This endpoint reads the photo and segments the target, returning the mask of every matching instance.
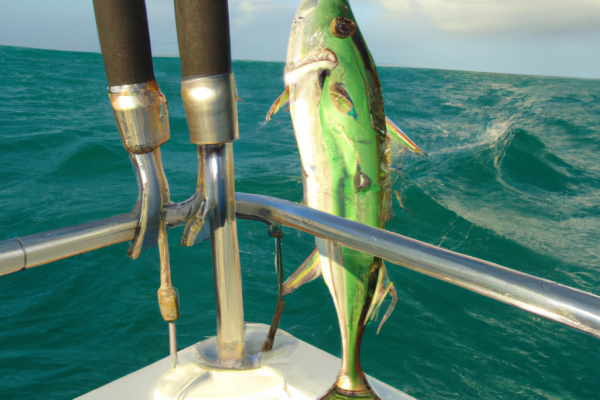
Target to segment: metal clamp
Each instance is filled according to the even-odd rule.
[[[198,146],[198,178],[196,190],[196,194],[201,197],[195,200],[198,207],[190,208],[191,217],[186,219],[187,223],[181,239],[181,245],[185,247],[190,247],[197,243],[201,242],[207,239],[210,233],[208,228],[210,228],[210,224],[206,224],[209,211],[214,205],[211,185],[206,185],[205,182],[210,181],[204,174],[210,174],[210,168],[205,167],[207,162],[206,158],[207,152],[204,146]]]
[[[133,212],[138,218],[139,223],[137,232],[128,251],[128,255],[135,260],[142,252],[157,245],[159,233],[159,227],[164,207],[170,200],[168,184],[163,170],[159,147],[170,137],[167,103],[157,84],[156,79],[148,82],[130,85],[115,86],[109,87],[109,96],[114,114],[125,148],[129,152],[138,183],[138,200]]]
[[[167,105],[166,99],[160,91],[156,80],[132,85],[114,86],[109,88],[109,95],[114,115],[125,147],[131,154],[142,154],[150,152],[166,142],[170,136]]]
[[[188,121],[191,142],[199,145],[220,144],[231,142],[238,139],[239,134],[236,103],[238,99],[233,73],[210,76],[190,77],[182,79],[182,97]]]
[[[131,154],[132,163],[135,171],[138,183],[138,200],[133,212],[138,218],[138,230],[128,251],[129,258],[136,259],[144,251],[154,247],[158,245],[159,231],[164,207],[170,200],[169,188],[163,168],[159,148],[158,148],[149,153],[143,154]]]
[[[182,240],[182,246],[191,246],[206,239],[208,235],[208,223],[204,230],[205,234],[199,235],[206,220],[207,214],[213,203],[210,194],[210,188],[205,188],[205,157],[203,148],[199,148],[198,157],[198,183],[194,194],[188,199],[179,203],[170,202],[170,194],[167,180],[163,170],[160,154],[160,149],[156,148],[151,153],[139,155],[132,155],[132,160],[138,181],[139,191],[138,199],[134,212],[139,217],[139,229],[128,252],[129,257],[135,259],[144,251],[156,246],[158,242],[161,219],[164,221],[166,229],[187,223]]]

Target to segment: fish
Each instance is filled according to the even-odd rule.
[[[348,0],[302,0],[293,21],[284,73],[285,91],[274,102],[266,117],[267,121],[288,104],[301,159],[304,195],[304,204],[309,207],[371,226],[383,229],[391,216],[390,139],[395,140],[417,154],[426,155],[404,132],[385,115],[381,84],[375,64],[356,22]],[[386,295],[391,292],[393,300],[381,323],[389,317],[397,298],[394,286],[389,280],[383,259],[342,246],[330,240],[316,238],[316,249],[292,276],[284,283],[283,294],[287,295],[302,285],[322,275],[333,298],[339,322],[342,342],[342,366],[334,384],[320,399],[380,399],[369,384],[360,364],[360,346],[367,323],[375,319]]]

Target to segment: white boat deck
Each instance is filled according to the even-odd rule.
[[[242,399],[247,400],[312,400],[323,394],[333,385],[341,364],[341,360],[280,330],[277,334],[273,350],[261,356],[259,368],[244,370],[227,370],[210,368],[203,361],[199,354],[214,342],[214,338],[189,347],[178,352],[179,364],[175,369],[171,368],[172,363],[170,357],[165,358],[78,398],[80,400],[172,400]],[[414,400],[414,398],[370,376],[369,381],[382,400]],[[262,324],[246,324],[247,337],[265,338],[269,326]]]

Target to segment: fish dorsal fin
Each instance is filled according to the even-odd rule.
[[[320,258],[317,248],[311,254],[301,265],[285,282],[282,290],[283,296],[290,294],[301,286],[318,278],[321,274]]]
[[[329,95],[333,105],[341,114],[350,116],[357,120],[357,113],[353,102],[349,94],[345,88],[343,84],[335,82],[330,84],[329,91]]]
[[[283,92],[275,101],[272,105],[266,117],[265,122],[266,122],[270,121],[272,116],[278,112],[284,106],[289,103],[289,86],[287,86]]]
[[[424,156],[428,155],[418,147],[398,126],[391,120],[386,116],[386,125],[387,131],[391,138],[413,152]]]
[[[381,261],[382,265],[379,269],[379,274],[375,291],[374,292],[372,301],[367,316],[367,322],[372,322],[378,318],[379,311],[385,299],[390,292],[392,296],[392,301],[380,323],[377,332],[378,335],[382,326],[392,313],[397,301],[397,296],[396,291],[392,282],[390,282],[385,265]]]

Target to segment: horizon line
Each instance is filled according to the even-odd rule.
[[[535,77],[558,78],[592,80],[600,80],[600,78],[596,78],[576,76],[565,76],[536,74],[514,73],[509,72],[487,71],[481,71],[465,69],[438,68],[419,66],[388,63],[377,64],[376,62],[376,67],[381,68],[394,68],[417,69],[428,70],[475,73],[494,74],[505,75],[526,76]],[[32,47],[5,45],[0,43],[0,47],[8,47],[35,50],[82,53],[95,54],[101,55],[100,51],[67,50],[66,50]],[[232,61],[251,62],[284,63],[287,61],[260,60],[238,59],[232,58]],[[180,55],[167,55],[162,54],[158,55],[153,55],[152,58],[180,58]]]

